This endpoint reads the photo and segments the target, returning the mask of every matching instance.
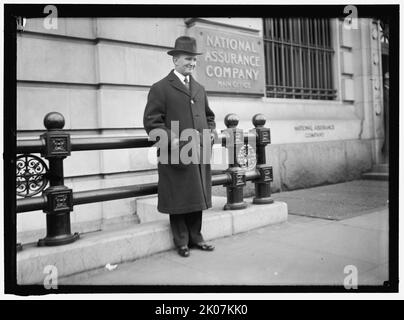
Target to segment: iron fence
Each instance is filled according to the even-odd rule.
[[[68,244],[80,238],[78,233],[71,234],[70,214],[76,205],[157,194],[157,183],[140,184],[76,192],[64,185],[63,160],[70,155],[72,151],[97,150],[152,147],[156,141],[150,141],[148,136],[102,137],[72,137],[64,128],[64,118],[62,114],[52,111],[45,116],[44,121],[46,132],[35,139],[17,140],[17,194],[23,199],[17,199],[16,209],[17,213],[41,210],[46,213],[46,237],[38,241],[38,246],[52,246]],[[227,128],[217,135],[213,143],[220,144],[228,149],[229,163],[228,169],[223,172],[212,176],[212,185],[223,185],[227,190],[227,202],[223,209],[228,210],[244,209],[247,205],[243,198],[243,190],[248,180],[255,183],[255,191],[254,204],[265,204],[272,203],[270,184],[273,179],[272,167],[266,164],[265,148],[270,142],[270,129],[265,127],[266,119],[262,114],[255,115],[252,120],[254,128],[247,132],[237,128],[239,120],[238,116],[234,114],[229,114],[223,119]],[[39,154],[44,158],[48,160],[49,168],[41,158],[33,154]],[[253,170],[246,170],[252,163]],[[17,249],[22,250],[21,244],[17,244]],[[256,142],[252,146],[248,143],[252,141]]]

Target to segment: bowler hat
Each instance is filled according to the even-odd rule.
[[[196,42],[195,38],[186,36],[181,36],[176,39],[174,49],[167,52],[168,55],[174,56],[177,54],[183,53],[187,54],[196,55],[201,55],[202,53],[197,52],[196,43]]]

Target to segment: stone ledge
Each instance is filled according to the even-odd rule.
[[[161,220],[136,225],[116,231],[106,231],[83,234],[79,240],[71,244],[53,247],[27,247],[17,254],[17,283],[21,285],[26,284],[41,284],[46,276],[43,272],[46,265],[55,265],[58,272],[58,278],[94,269],[101,268],[108,264],[118,264],[154,254],[174,248],[172,237],[168,221]],[[206,240],[210,240],[235,234],[271,224],[280,223],[287,220],[287,205],[283,202],[277,202],[267,205],[251,205],[251,199],[246,199],[248,205],[247,209],[223,211],[222,208],[227,199],[220,197],[214,197],[214,206],[205,212],[203,218],[203,227],[202,231]]]
[[[361,179],[368,180],[374,180],[385,181],[389,181],[389,173],[379,172],[366,172],[368,173],[364,173],[361,175]]]

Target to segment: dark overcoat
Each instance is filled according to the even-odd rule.
[[[162,129],[166,131],[169,137],[169,142],[173,138],[172,121],[178,121],[180,134],[185,129],[196,129],[201,135],[204,129],[215,130],[215,115],[209,107],[205,89],[194,78],[190,77],[190,91],[186,88],[172,70],[167,76],[152,86],[149,93],[143,120],[145,129],[148,134],[154,129]],[[176,214],[204,210],[212,206],[211,201],[211,169],[209,163],[202,163],[178,164],[158,162],[158,210],[163,213]],[[198,147],[202,151],[202,142]],[[184,142],[179,143],[182,147]],[[165,151],[160,148],[160,152]],[[168,157],[170,161],[170,152]]]

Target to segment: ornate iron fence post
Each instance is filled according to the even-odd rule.
[[[48,176],[50,183],[50,187],[43,192],[43,196],[47,199],[46,209],[42,210],[46,213],[46,221],[47,233],[46,237],[38,241],[38,246],[53,246],[67,244],[73,242],[79,238],[79,233],[71,234],[70,213],[73,209],[73,191],[64,185],[63,160],[71,154],[70,135],[62,130],[64,126],[65,122],[63,115],[56,112],[51,112],[46,115],[44,119],[44,124],[48,131],[40,136],[45,143],[45,147],[41,154],[41,156],[46,158],[49,162],[49,169]]]
[[[222,131],[226,137],[225,141],[222,142],[223,146],[226,146],[228,150],[229,162],[229,167],[225,172],[231,176],[231,182],[225,185],[227,193],[227,202],[224,207],[224,210],[234,210],[246,208],[248,204],[243,199],[243,189],[246,183],[245,171],[237,165],[237,155],[240,149],[244,144],[243,131],[237,128],[239,121],[238,115],[232,114],[228,114],[224,120],[227,129]]]
[[[253,204],[268,204],[273,203],[273,199],[271,198],[271,194],[270,185],[273,180],[273,173],[272,166],[266,165],[266,146],[271,143],[270,134],[270,129],[264,127],[266,120],[264,115],[260,114],[257,114],[253,117],[252,122],[255,128],[256,135],[257,161],[256,170],[258,170],[260,174],[260,177],[254,181],[255,185],[255,196],[253,199]]]

